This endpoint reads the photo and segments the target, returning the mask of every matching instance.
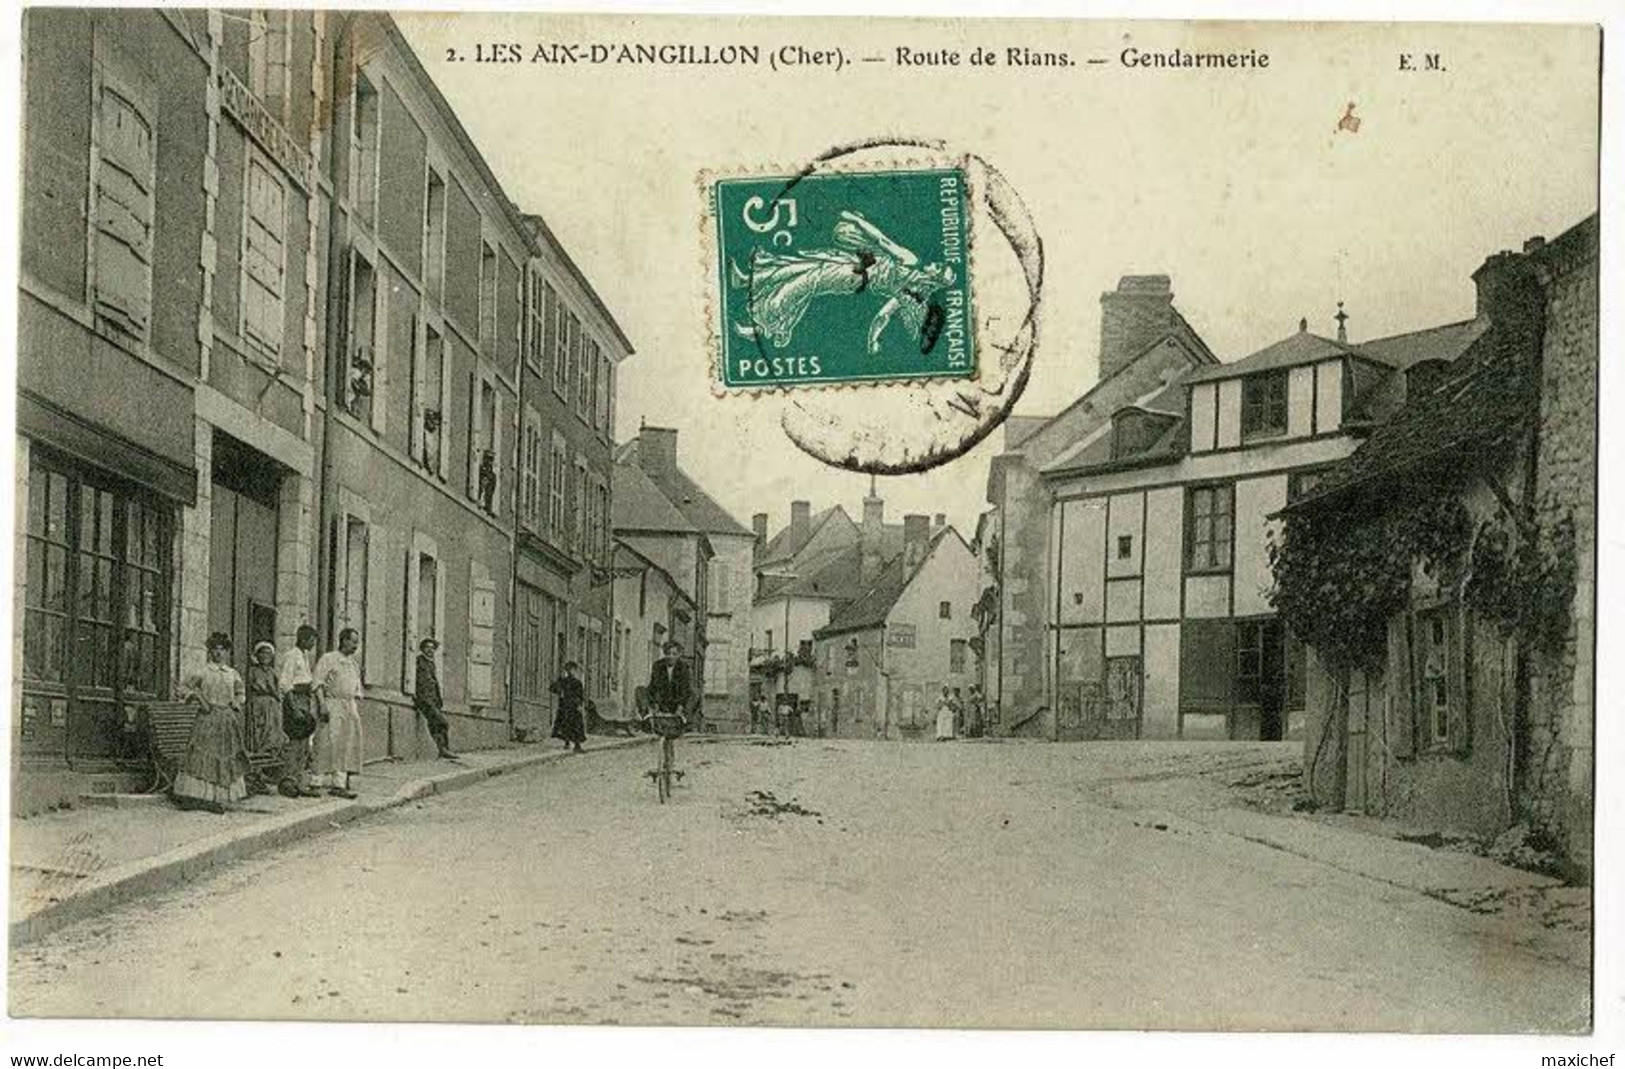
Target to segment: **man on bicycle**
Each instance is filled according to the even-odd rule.
[[[668,641],[663,648],[663,656],[653,664],[646,694],[651,715],[677,716],[686,722],[693,695],[692,683],[688,664],[682,657],[682,647],[677,641]]]

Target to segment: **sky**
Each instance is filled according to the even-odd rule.
[[[794,170],[830,146],[883,135],[939,137],[996,165],[1028,206],[1045,247],[1042,335],[1019,414],[1054,414],[1095,383],[1101,295],[1126,274],[1169,274],[1178,308],[1223,361],[1239,359],[1295,331],[1302,316],[1316,333],[1335,335],[1336,302],[1345,302],[1352,342],[1468,318],[1474,313],[1471,274],[1488,255],[1540,234],[1551,238],[1596,209],[1598,35],[1583,27],[854,19],[696,18],[447,13],[395,17],[513,201],[543,215],[633,342],[637,353],[619,369],[617,435],[624,441],[644,422],[679,428],[679,462],[745,524],[760,510],[779,528],[795,498],[860,514],[868,477],[828,467],[792,447],[779,428],[779,400],[712,396],[705,315],[711,278],[702,241],[702,175]],[[493,42],[517,42],[527,59],[538,42],[753,44],[845,50],[842,69],[449,63],[447,58]],[[888,515],[943,512],[969,538],[984,507],[987,462],[1003,448],[998,431],[971,452],[925,474],[879,479]],[[899,46],[920,51],[1025,48],[1069,53],[1073,67],[912,67],[852,61],[859,55],[893,56]],[[1124,49],[1268,52],[1266,70],[1149,70],[1120,64]],[[1400,56],[1432,54],[1445,69],[1400,71]],[[1335,129],[1352,102],[1359,131]]]

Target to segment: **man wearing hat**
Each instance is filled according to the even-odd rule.
[[[430,636],[420,642],[416,665],[414,700],[416,710],[423,717],[430,735],[436,743],[439,758],[446,759],[456,758],[449,745],[449,726],[442,707],[443,701],[436,670],[435,657],[440,643]]]

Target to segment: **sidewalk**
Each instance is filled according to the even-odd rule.
[[[370,763],[352,783],[359,799],[287,799],[277,795],[251,797],[224,816],[178,810],[163,795],[120,795],[91,800],[78,807],[15,821],[12,829],[10,936],[13,948],[126,901],[196,879],[214,867],[342,825],[355,819],[430,795],[457,790],[494,776],[544,762],[569,759],[556,745],[539,743],[470,753],[457,759]],[[649,742],[649,738],[591,738],[584,747],[590,753]]]

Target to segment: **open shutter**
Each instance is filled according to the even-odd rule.
[[[419,589],[418,553],[415,545],[409,544],[406,549],[404,606],[403,613],[402,690],[409,695],[415,694],[415,651],[420,627],[417,618],[417,609]]]
[[[495,627],[495,585],[484,561],[474,557],[470,562],[469,607],[469,642],[467,658],[467,699],[471,705],[484,706],[492,701]]]
[[[1472,671],[1472,616],[1459,600],[1450,614],[1449,708],[1448,739],[1451,752],[1461,756],[1467,755],[1471,749],[1472,699],[1471,675]]]
[[[364,680],[370,685],[382,685],[387,679],[392,655],[385,640],[384,611],[389,599],[388,569],[385,565],[389,555],[389,538],[385,530],[370,523],[367,533],[366,610],[364,616],[366,623],[361,654]]]
[[[415,463],[424,462],[426,436],[423,412],[433,404],[425,398],[426,381],[424,324],[415,312],[411,318],[411,332],[409,422],[409,452]]]
[[[390,372],[390,349],[391,345],[389,311],[389,277],[381,257],[374,275],[373,324],[372,351],[373,371],[372,394],[369,417],[370,426],[375,433],[383,434],[386,428],[387,398]]]
[[[478,480],[479,447],[477,428],[477,419],[479,400],[479,378],[477,373],[471,373],[468,378],[467,437],[466,479],[466,494],[471,498],[477,498]]]
[[[339,332],[339,342],[336,348],[334,374],[337,385],[336,394],[342,407],[348,409],[354,401],[350,387],[350,362],[355,342],[352,308],[355,282],[355,251],[352,247],[345,253],[342,282],[340,288],[338,321],[341,325]]]
[[[1388,625],[1386,688],[1390,712],[1390,729],[1388,734],[1395,757],[1412,757],[1416,750],[1416,718],[1414,708],[1414,678],[1411,657],[1409,613],[1400,613],[1390,618]]]

